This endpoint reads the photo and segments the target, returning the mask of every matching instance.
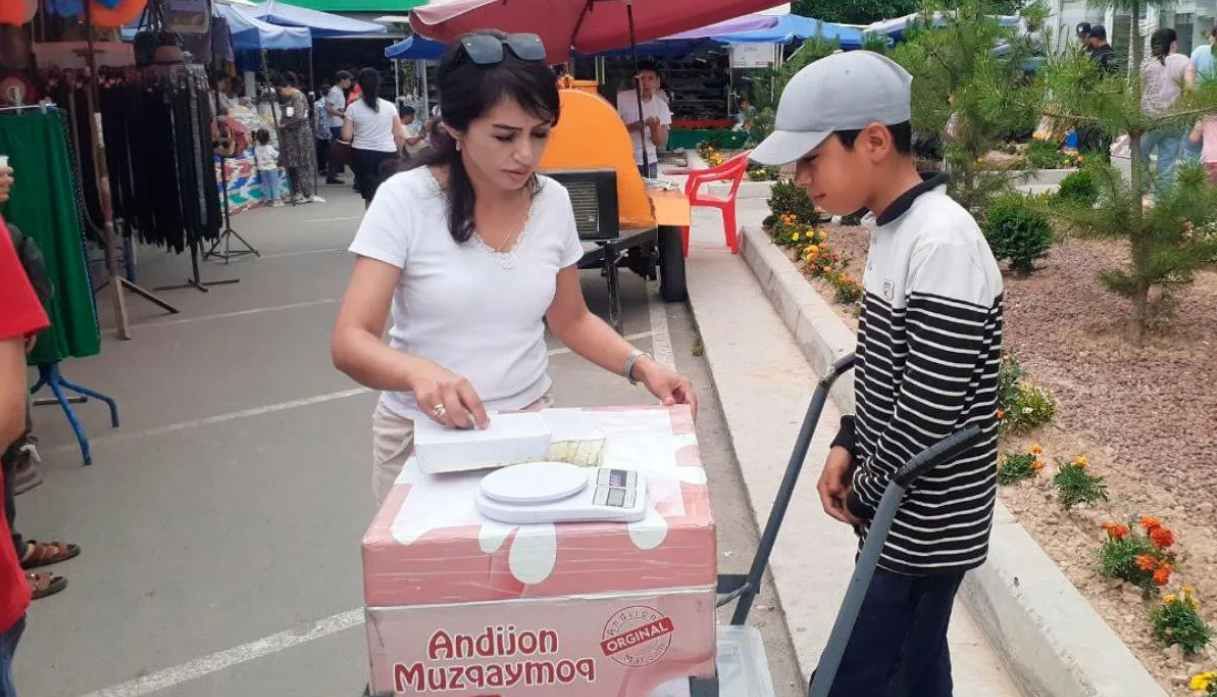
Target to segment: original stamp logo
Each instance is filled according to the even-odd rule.
[[[605,656],[626,667],[643,667],[659,661],[668,651],[675,628],[671,619],[653,608],[642,606],[631,606],[616,612],[605,626],[601,648]]]

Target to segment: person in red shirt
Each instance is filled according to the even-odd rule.
[[[7,227],[0,218],[0,447],[6,447],[23,433],[26,424],[27,390],[25,339],[48,327],[48,318],[16,255]],[[0,697],[14,697],[16,693],[12,680],[12,664],[16,646],[25,626],[25,613],[30,601],[31,591],[12,544],[0,544]],[[7,198],[8,171],[0,171],[0,204]],[[8,540],[10,535],[6,519],[0,518],[0,540]]]

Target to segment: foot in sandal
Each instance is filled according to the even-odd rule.
[[[80,547],[74,544],[56,541],[47,543],[43,543],[32,540],[26,540],[26,552],[21,557],[20,564],[23,569],[33,569],[59,563],[77,557],[80,553]]]
[[[68,582],[66,578],[56,576],[48,572],[35,572],[26,574],[26,579],[32,595],[32,599],[36,600],[50,596],[60,592],[66,588]]]

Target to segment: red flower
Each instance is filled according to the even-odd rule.
[[[1129,535],[1130,531],[1129,527],[1125,525],[1117,525],[1112,533],[1116,539],[1123,540]]]
[[[1158,518],[1150,517],[1141,517],[1140,523],[1143,528],[1148,531],[1152,531],[1153,529],[1161,526],[1161,522]]]
[[[1153,575],[1154,582],[1160,586],[1164,586],[1169,583],[1171,572],[1171,566],[1164,562]]]
[[[1157,560],[1153,557],[1149,555],[1138,555],[1135,560],[1139,569],[1143,571],[1154,571],[1157,565]]]
[[[1155,527],[1150,530],[1149,536],[1154,545],[1162,549],[1168,548],[1173,545],[1174,540],[1172,531],[1164,527]]]

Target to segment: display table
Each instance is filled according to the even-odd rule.
[[[666,693],[689,677],[711,677],[715,670],[716,538],[707,485],[689,409],[679,407],[588,410],[582,412],[607,436],[603,466],[645,472],[648,502],[647,517],[638,523],[586,523],[506,525],[483,518],[475,508],[475,494],[485,471],[435,476],[420,473],[412,459],[407,464],[362,541],[372,695],[447,693],[459,695],[641,697]]]

